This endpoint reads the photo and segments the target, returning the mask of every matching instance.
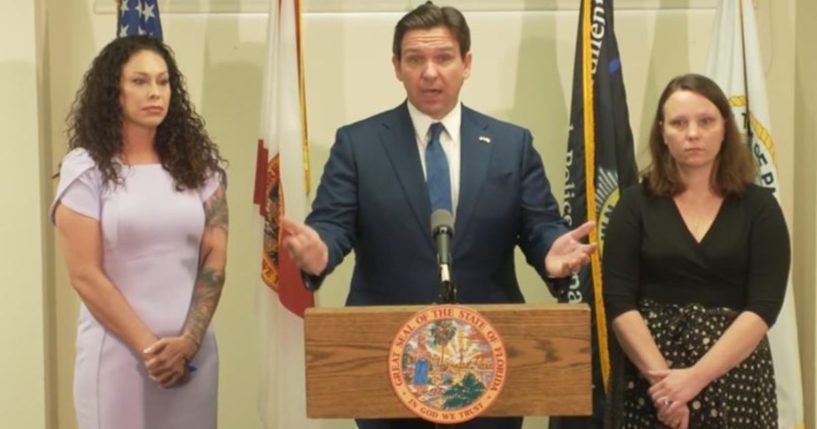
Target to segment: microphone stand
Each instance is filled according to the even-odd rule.
[[[439,268],[439,277],[442,287],[438,300],[440,304],[457,304],[457,291],[452,279],[451,272],[452,259],[449,240],[453,237],[453,229],[450,225],[440,225],[433,231],[437,244],[437,256]]]
[[[451,279],[449,264],[440,264],[440,276],[442,287],[442,289],[438,299],[440,304],[457,304],[457,293],[455,285]]]
[[[439,210],[432,213],[432,234],[437,241],[437,257],[439,268],[439,276],[442,288],[438,300],[438,304],[457,304],[457,292],[451,276],[451,257],[450,244],[449,240],[453,237],[453,221],[451,213],[446,211]],[[435,423],[435,429],[456,429],[463,426],[456,424],[447,424]]]
[[[456,288],[451,277],[451,268],[449,264],[441,263],[440,266],[439,274],[442,287],[439,297],[439,304],[457,304],[457,295]],[[461,425],[455,424],[447,424],[435,423],[435,429],[456,429],[461,427]],[[450,256],[447,260],[451,260]]]

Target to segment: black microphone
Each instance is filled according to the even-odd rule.
[[[440,270],[440,277],[443,287],[441,298],[442,302],[447,303],[456,303],[456,291],[451,280],[451,242],[454,234],[453,221],[453,217],[450,211],[442,209],[438,209],[433,212],[431,216],[431,232],[437,248],[437,257]]]

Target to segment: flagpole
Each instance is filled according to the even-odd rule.
[[[747,140],[747,144],[751,147],[753,140],[753,133],[751,127],[751,114],[748,82],[746,53],[745,32],[744,21],[743,0],[738,0],[738,6],[741,32],[741,43],[743,74],[743,79],[745,103],[744,124],[746,130]]]
[[[296,25],[298,75],[299,95],[301,103],[300,119],[302,126],[302,133],[303,171],[305,186],[305,191],[307,196],[311,194],[310,154],[308,140],[308,133],[306,103],[305,76],[304,69],[302,38],[302,21],[301,4],[300,0],[294,0]]]

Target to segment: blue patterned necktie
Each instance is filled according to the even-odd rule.
[[[441,209],[452,211],[452,203],[449,168],[446,156],[440,143],[440,136],[444,128],[443,123],[433,123],[430,127],[430,138],[426,148],[425,154],[427,183],[432,212],[436,210]]]

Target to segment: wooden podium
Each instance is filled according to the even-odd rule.
[[[592,415],[591,380],[591,347],[590,308],[584,304],[499,304],[468,306],[479,311],[499,332],[507,352],[507,374],[505,384],[499,398],[482,416],[505,416]],[[425,306],[368,306],[336,308],[310,308],[305,315],[305,347],[307,416],[311,418],[398,418],[415,417],[397,398],[389,381],[388,356],[393,339],[403,324]]]

